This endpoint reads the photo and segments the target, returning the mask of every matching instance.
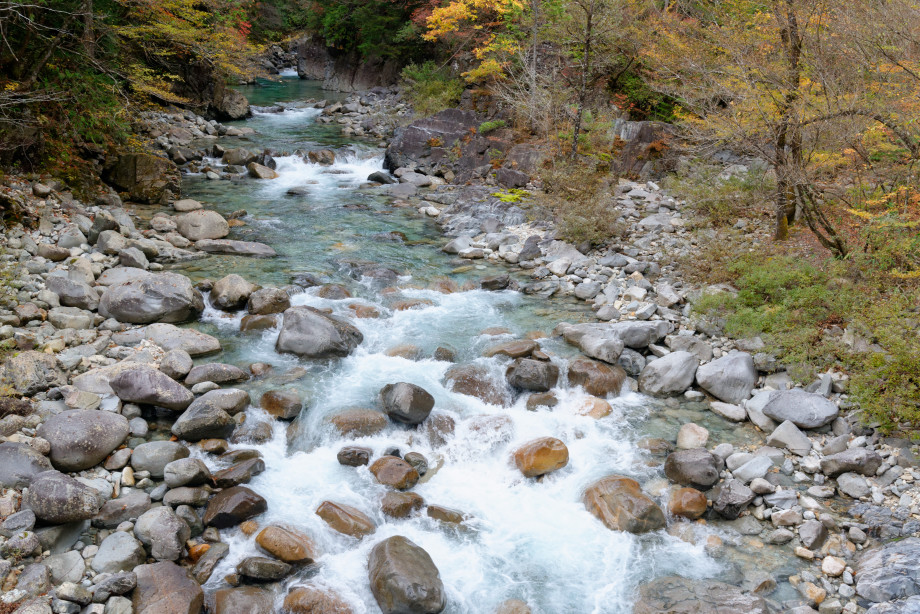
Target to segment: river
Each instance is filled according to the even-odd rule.
[[[704,524],[693,524],[694,540],[680,538],[685,532],[664,530],[639,536],[609,530],[585,509],[580,497],[588,484],[611,473],[633,476],[656,496],[667,489],[657,460],[636,445],[646,436],[673,439],[680,424],[692,420],[711,429],[719,441],[742,441],[751,435],[728,427],[701,404],[664,402],[628,392],[610,400],[614,413],[599,420],[577,413],[586,396],[580,388],[559,388],[555,408],[527,411],[525,394],[504,409],[447,389],[443,376],[453,363],[432,358],[436,348],[449,348],[458,364],[478,364],[502,379],[508,358],[483,358],[484,349],[512,338],[534,337],[565,373],[566,359],[578,353],[560,339],[548,336],[559,321],[588,321],[592,315],[582,303],[475,289],[477,280],[505,270],[482,261],[462,262],[439,251],[444,241],[433,221],[362,185],[371,172],[382,169],[382,150],[377,142],[342,138],[338,125],[316,123],[320,111],[298,101],[329,96],[314,83],[289,78],[244,89],[253,105],[285,104],[284,113],[257,113],[244,123],[257,131],[247,139],[221,138],[222,145],[287,152],[327,147],[337,151],[337,163],[327,167],[306,163],[297,155],[277,155],[277,180],[210,181],[198,174],[184,177],[183,193],[226,215],[244,208],[244,225],[233,229],[230,238],[265,242],[281,255],[271,260],[218,255],[178,267],[195,280],[237,273],[256,284],[283,286],[299,273],[312,273],[325,282],[345,285],[352,298],[322,299],[315,288],[294,296],[291,303],[328,309],[355,322],[365,341],[346,359],[310,362],[274,351],[278,329],[240,333],[240,314],[227,314],[208,307],[197,327],[221,339],[223,353],[198,362],[269,363],[272,374],[245,383],[256,405],[263,391],[284,386],[296,389],[309,400],[295,423],[274,422],[272,440],[259,445],[239,444],[233,448],[257,447],[267,468],[248,485],[268,500],[268,511],[258,522],[291,524],[312,536],[322,554],[317,564],[288,578],[284,587],[307,584],[333,589],[358,612],[379,612],[367,582],[367,557],[374,544],[391,535],[404,535],[426,550],[441,572],[450,614],[489,613],[505,599],[518,598],[542,614],[630,613],[637,585],[672,573],[698,579],[739,573],[731,557],[712,558],[704,543],[710,534],[743,552],[746,544],[736,533]],[[462,511],[469,519],[458,530],[422,514],[398,521],[382,515],[379,502],[388,489],[377,483],[367,467],[340,466],[335,455],[345,444],[372,448],[375,458],[391,448],[424,454],[432,470],[413,490],[428,502]],[[435,397],[435,415],[449,415],[457,426],[442,446],[425,430],[390,426],[375,436],[345,440],[329,425],[329,417],[349,407],[376,408],[377,394],[384,385],[402,381],[420,385]],[[525,479],[510,460],[511,451],[524,442],[544,435],[560,438],[570,449],[568,466],[539,480]],[[376,521],[376,532],[360,540],[333,531],[314,512],[324,499],[355,506]],[[254,541],[238,528],[221,532],[231,549],[206,586],[206,591],[218,588],[241,559],[258,554]],[[395,270],[400,277],[392,285],[362,276],[369,263]],[[354,318],[356,303],[377,310],[380,318]],[[246,419],[264,420],[262,409],[250,408]],[[415,308],[398,310],[398,301],[417,301]],[[208,456],[211,469],[221,467]]]

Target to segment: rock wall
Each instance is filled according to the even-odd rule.
[[[388,86],[397,82],[402,66],[395,61],[378,58],[361,58],[357,52],[338,54],[313,38],[304,38],[297,44],[297,69],[299,76],[303,79],[319,80],[323,82],[323,89],[334,91],[351,92],[365,90],[380,86]]]

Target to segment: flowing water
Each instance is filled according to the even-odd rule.
[[[233,271],[260,285],[285,285],[295,273],[308,272],[346,286],[354,298],[328,301],[310,290],[294,297],[293,304],[323,307],[355,321],[365,340],[350,357],[333,361],[307,361],[273,351],[278,329],[239,333],[240,317],[208,309],[197,327],[221,338],[223,353],[206,361],[272,364],[273,375],[246,383],[255,403],[263,391],[283,385],[299,389],[309,400],[295,424],[275,423],[273,440],[260,446],[267,469],[248,485],[268,500],[268,511],[259,523],[288,523],[312,535],[322,553],[318,566],[292,576],[285,585],[309,584],[334,589],[358,612],[379,612],[369,588],[366,565],[369,550],[384,537],[403,534],[426,550],[437,565],[447,591],[447,613],[490,613],[503,599],[520,598],[541,614],[628,613],[638,584],[670,573],[699,578],[737,574],[736,563],[710,557],[702,544],[715,532],[741,552],[750,544],[733,532],[694,524],[696,540],[684,540],[664,530],[640,536],[610,531],[585,510],[580,497],[587,484],[612,473],[631,475],[657,494],[663,487],[659,464],[635,445],[638,439],[649,436],[673,439],[680,424],[692,420],[712,429],[716,441],[740,442],[753,436],[743,429],[730,430],[700,404],[661,403],[631,392],[611,400],[613,414],[598,421],[576,413],[586,395],[579,389],[560,389],[557,407],[528,412],[524,397],[505,409],[448,390],[442,382],[450,363],[430,358],[437,347],[451,348],[458,363],[476,363],[502,377],[508,359],[481,357],[485,347],[542,330],[546,334],[559,322],[591,319],[583,304],[530,297],[511,291],[462,290],[472,281],[504,270],[484,263],[470,268],[439,251],[443,240],[433,222],[362,185],[369,173],[382,169],[382,152],[377,143],[342,139],[337,126],[315,123],[319,112],[299,101],[329,96],[311,83],[288,77],[244,91],[254,105],[284,104],[283,113],[258,113],[244,124],[257,130],[249,139],[225,138],[222,144],[283,152],[329,146],[337,150],[337,161],[331,168],[310,164],[293,155],[278,155],[278,180],[209,181],[202,176],[186,176],[183,193],[226,215],[245,208],[245,226],[233,229],[230,238],[266,242],[281,254],[274,259],[214,256],[179,267],[191,277],[217,279]],[[414,490],[429,503],[456,509],[470,516],[462,529],[449,528],[422,514],[402,521],[384,517],[378,503],[386,491],[366,469],[340,466],[335,453],[348,443],[372,448],[375,457],[392,448],[423,453],[433,470]],[[348,407],[375,407],[379,388],[399,380],[419,384],[436,398],[435,414],[451,415],[457,427],[444,446],[430,440],[426,430],[391,426],[376,436],[345,441],[330,428],[327,418]],[[523,442],[542,436],[562,438],[570,450],[569,465],[539,481],[523,478],[510,461],[510,451]],[[355,506],[376,521],[377,532],[361,540],[335,533],[313,512],[324,499]],[[259,554],[252,539],[237,529],[221,532],[232,548],[205,588],[215,589],[242,558]],[[401,275],[394,292],[353,273],[368,262],[395,269]],[[541,345],[563,369],[573,350],[557,339],[541,338]],[[418,347],[422,360],[387,355],[387,350],[408,344]],[[350,304],[376,307],[382,317],[356,320]],[[396,310],[394,301],[422,299],[418,309]],[[259,420],[262,410],[251,408],[248,419]],[[764,566],[762,552],[751,553]]]

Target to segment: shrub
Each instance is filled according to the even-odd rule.
[[[610,189],[610,185],[616,185],[617,180],[601,169],[602,165],[593,165],[567,159],[556,159],[540,174],[544,192],[541,200],[544,208],[552,212],[556,219],[559,238],[576,245],[589,244],[594,247],[620,234],[622,230],[617,222],[618,215],[613,206],[614,201]]]
[[[457,105],[464,90],[464,85],[462,81],[454,76],[447,70],[439,67],[432,61],[428,61],[422,64],[410,64],[403,69],[402,76],[406,91],[417,113],[424,116],[429,116]]]

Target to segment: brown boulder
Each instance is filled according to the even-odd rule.
[[[257,330],[265,330],[277,326],[280,318],[276,315],[255,315],[247,314],[241,319],[240,326],[240,331],[243,332]]]
[[[330,527],[339,532],[359,539],[374,532],[376,528],[375,524],[367,515],[353,507],[324,500],[316,510],[316,514],[326,522]]]
[[[569,458],[568,449],[561,440],[550,437],[543,437],[526,443],[514,451],[513,456],[515,464],[525,477],[535,477],[550,473],[566,466]]]
[[[251,586],[236,588],[227,588],[216,591],[214,595],[215,614],[266,614],[273,611],[273,596],[271,591]]]
[[[484,351],[483,356],[488,357],[493,357],[497,355],[507,356],[513,359],[522,358],[530,356],[535,350],[539,349],[539,345],[535,341],[526,339],[514,340],[500,343],[489,348]]]
[[[477,398],[488,404],[503,406],[509,406],[511,402],[511,394],[503,382],[496,381],[485,367],[474,365],[457,365],[448,369],[445,375],[445,381],[448,387],[454,392]]]
[[[381,507],[384,514],[393,518],[406,518],[413,512],[419,510],[424,504],[424,499],[416,493],[408,492],[388,492],[383,498],[381,502]]]
[[[582,386],[589,394],[602,397],[611,394],[618,394],[626,377],[624,369],[618,365],[609,365],[596,361],[583,358],[579,358],[570,362],[568,372],[568,381],[571,386]]]
[[[612,475],[601,479],[587,488],[582,499],[587,509],[607,526],[611,530],[628,532],[637,534],[656,530],[665,526],[665,517],[662,511],[652,499],[643,493],[638,482],[624,476]]]
[[[348,409],[334,416],[330,420],[331,424],[338,430],[341,435],[348,437],[359,437],[377,434],[387,426],[387,420],[386,415],[376,410],[364,409]]]
[[[169,561],[137,566],[133,570],[136,576],[136,586],[133,591],[132,598],[135,614],[198,614],[202,611],[204,596],[200,585],[193,579],[188,570]]]
[[[515,599],[510,599],[499,605],[494,614],[531,614],[531,609],[525,602]]]
[[[207,526],[212,526],[220,529],[235,526],[246,520],[265,512],[267,508],[267,503],[265,499],[247,487],[241,486],[235,486],[222,491],[211,499],[203,517],[203,523]]]
[[[303,408],[303,403],[300,395],[295,391],[288,389],[280,389],[265,392],[260,399],[260,407],[274,417],[284,420],[291,420],[297,417]]]
[[[403,536],[392,536],[375,545],[370,554],[368,564],[369,578],[372,592],[383,614],[397,614],[412,613],[436,614],[442,612],[446,605],[445,591],[437,568],[427,552]]]
[[[314,562],[317,557],[315,545],[308,536],[296,530],[272,525],[262,530],[256,537],[256,542],[261,549],[284,562],[298,564],[309,564]]]
[[[679,516],[694,520],[700,517],[706,512],[707,506],[707,500],[705,495],[701,492],[693,488],[685,487],[676,488],[672,491],[668,506],[670,513],[675,516]]]
[[[579,415],[587,416],[595,419],[599,419],[607,416],[612,412],[612,408],[610,404],[603,399],[596,397],[588,397],[582,404],[578,410]]]
[[[413,487],[418,481],[420,477],[418,471],[411,465],[399,457],[393,456],[383,456],[377,460],[370,466],[370,470],[379,483],[401,490],[407,490]]]
[[[286,614],[352,614],[353,610],[346,602],[333,592],[311,587],[296,587],[289,592],[285,598],[282,611]]]
[[[368,465],[372,454],[371,449],[358,446],[346,446],[339,450],[337,457],[338,462],[342,465],[355,467]]]

